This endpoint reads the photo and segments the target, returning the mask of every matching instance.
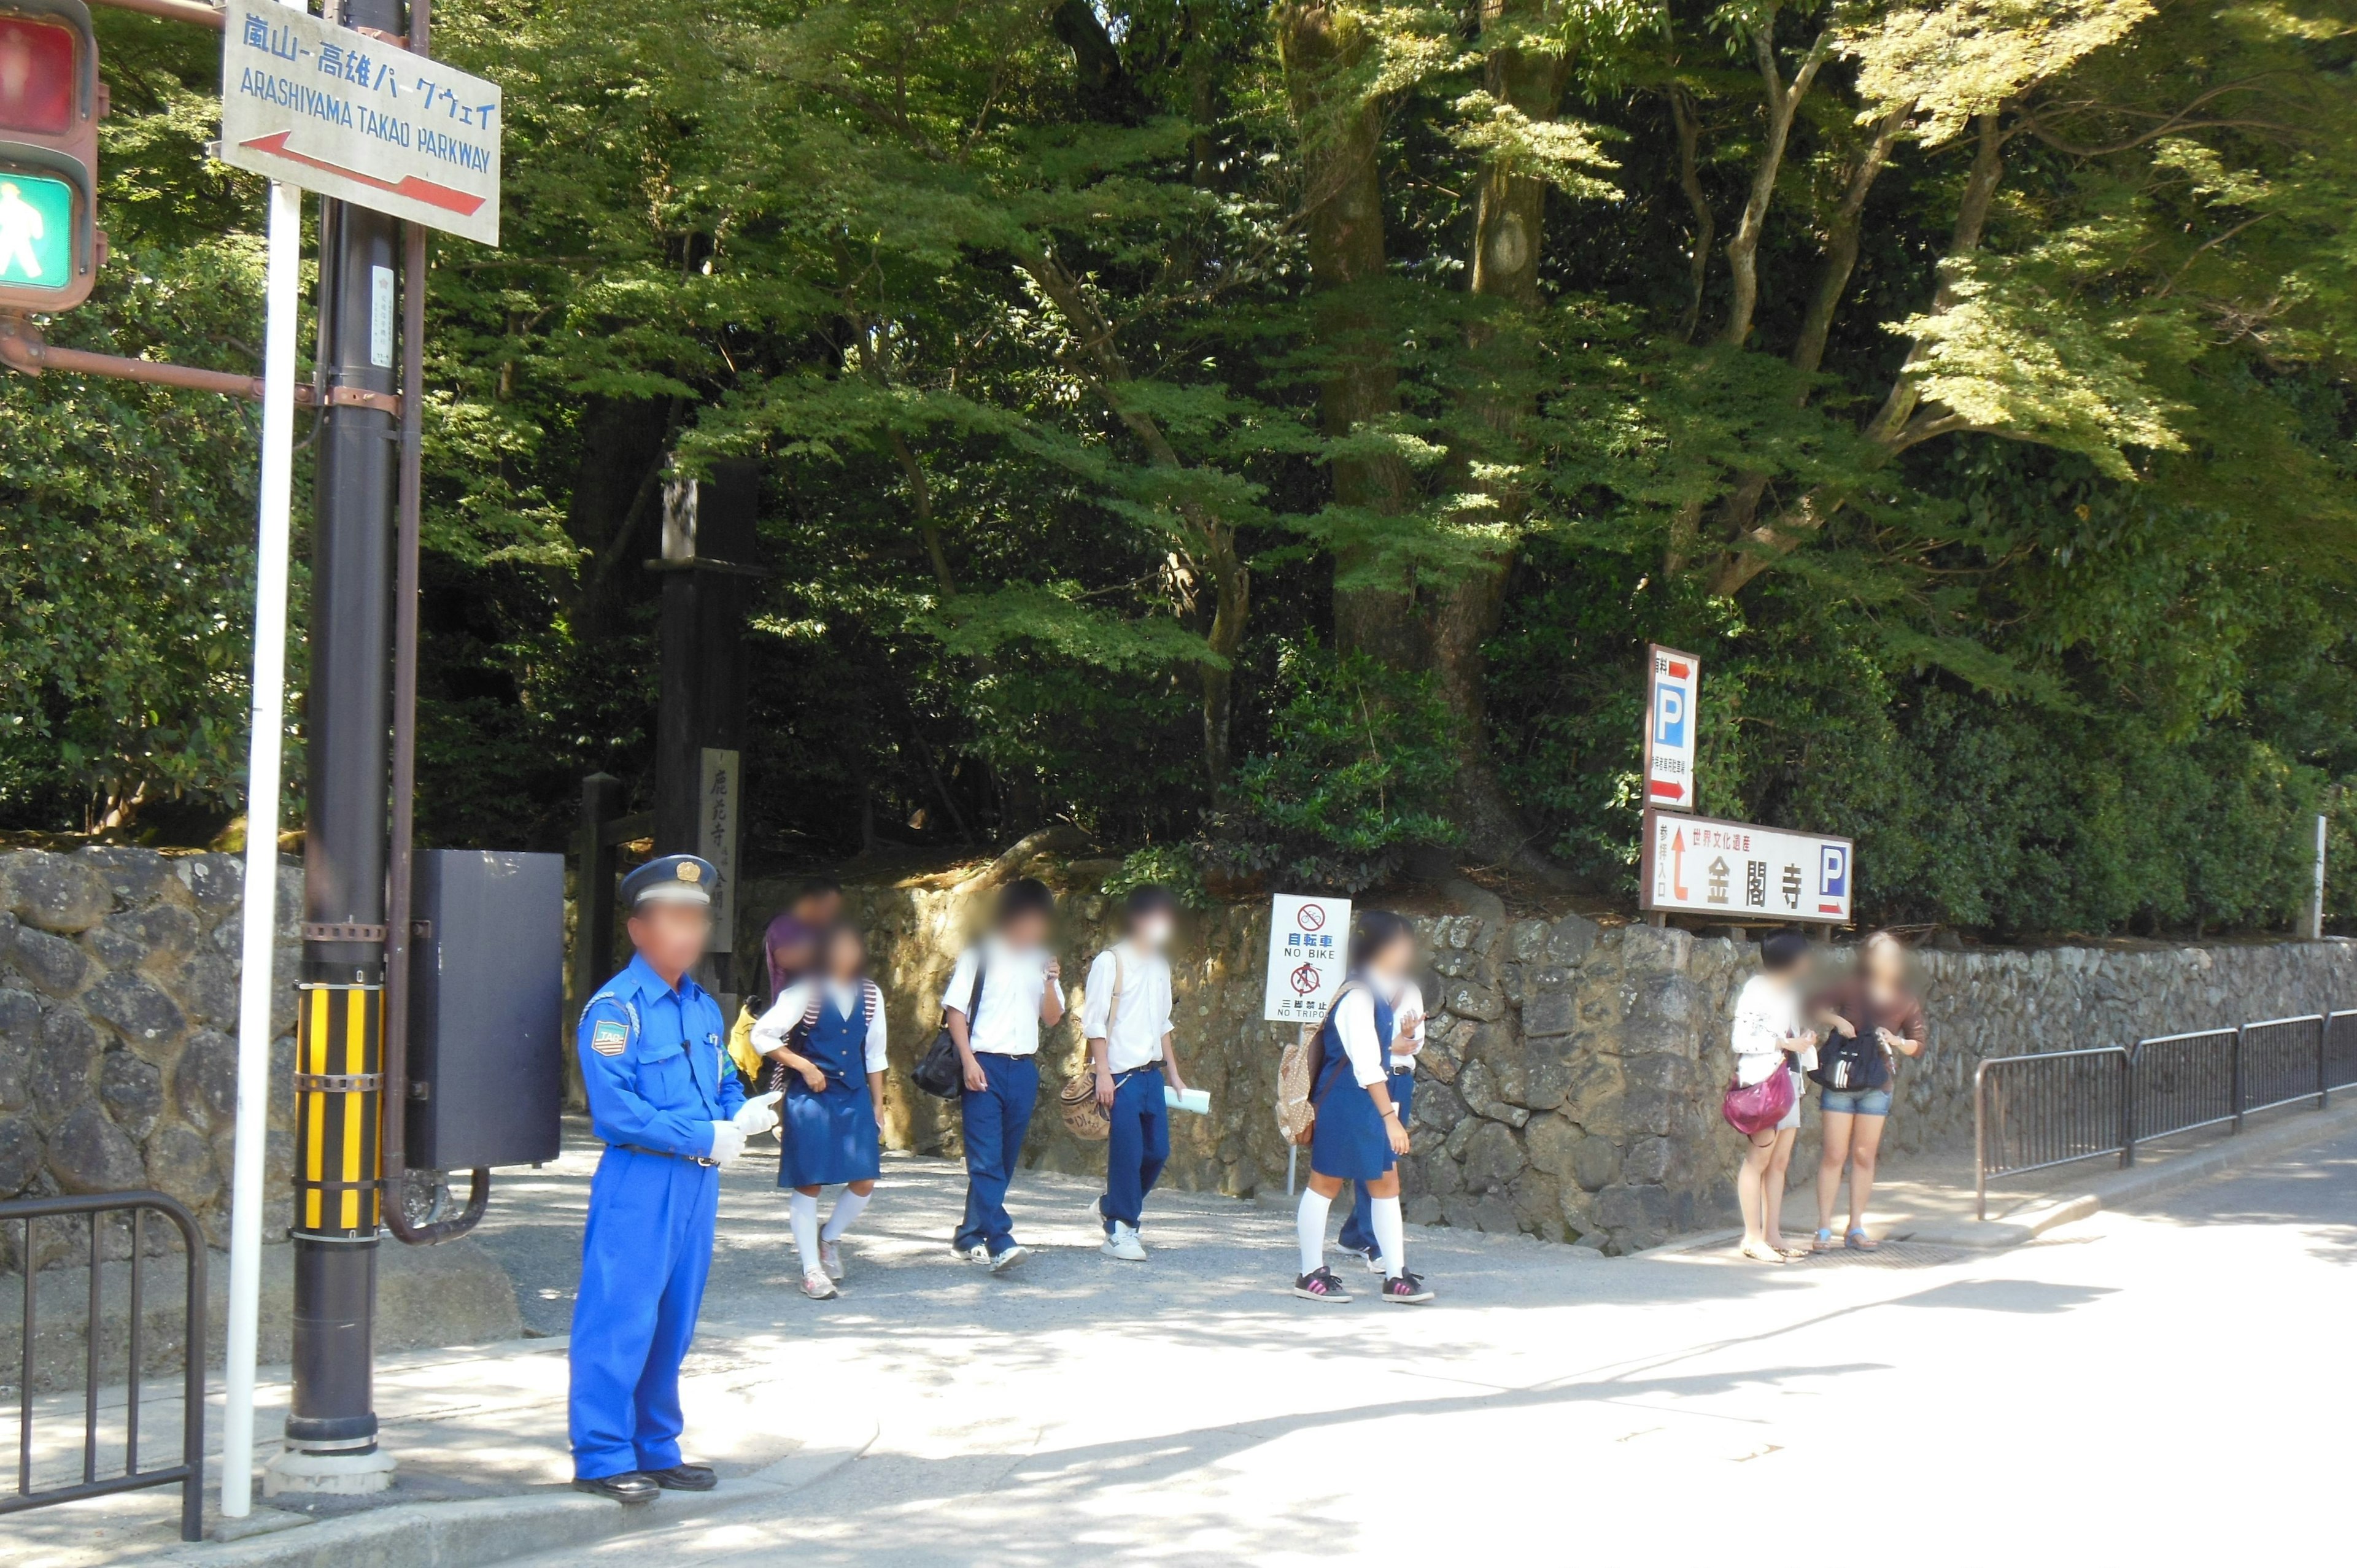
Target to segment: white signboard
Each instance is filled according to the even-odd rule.
[[[1853,844],[1846,838],[1762,827],[1648,809],[1644,814],[1640,875],[1641,908],[1720,916],[1731,923],[1806,921],[1848,924],[1855,886]]]
[[[490,245],[498,244],[502,102],[500,87],[433,60],[414,59],[400,47],[268,0],[228,0],[225,15],[221,158],[232,166]]]
[[[1264,1016],[1267,1022],[1319,1023],[1346,978],[1351,902],[1346,898],[1279,895],[1274,897]]]
[[[740,797],[740,754],[736,750],[705,747],[701,750],[696,854],[715,865],[718,885],[712,890],[714,931],[709,946],[713,951],[732,951],[735,928],[735,897],[742,813]]]
[[[1655,645],[1648,645],[1649,675],[1644,744],[1645,805],[1692,811],[1697,805],[1695,768],[1700,662],[1690,654]]]

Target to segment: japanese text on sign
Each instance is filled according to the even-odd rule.
[[[1695,767],[1699,666],[1695,656],[1656,645],[1649,645],[1646,725],[1643,746],[1646,804],[1692,811],[1697,806]]]
[[[742,813],[739,797],[740,755],[736,749],[701,748],[696,854],[712,863],[717,874],[716,885],[712,890],[714,930],[710,944],[711,951],[733,951],[735,901]]]
[[[1644,814],[1640,875],[1641,909],[1721,915],[1732,922],[1818,921],[1839,924],[1850,921],[1854,886],[1853,844],[1844,838],[1706,819],[1650,809]]]
[[[226,14],[222,81],[222,161],[279,180],[492,245],[498,239],[502,101],[500,87],[358,32],[267,0],[231,0]]]
[[[1349,899],[1279,895],[1273,899],[1268,969],[1265,991],[1265,1019],[1271,1022],[1314,1023],[1321,1021],[1346,976],[1351,906]]]

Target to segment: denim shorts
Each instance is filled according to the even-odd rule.
[[[1884,1117],[1889,1115],[1893,1101],[1890,1089],[1838,1090],[1821,1088],[1820,1108],[1822,1112]]]

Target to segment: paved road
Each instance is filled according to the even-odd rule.
[[[897,1161],[856,1245],[847,1297],[819,1306],[797,1296],[755,1172],[731,1173],[727,1248],[700,1353],[759,1367],[773,1397],[874,1416],[878,1435],[866,1455],[776,1510],[685,1523],[544,1563],[812,1564],[1427,1562],[1640,1552],[1647,1562],[2168,1563],[2300,1550],[2347,1539],[2348,1432],[2357,1385],[2345,1338],[2357,1288],[2357,1134],[2303,1155],[2055,1233],[2040,1244],[1995,1256],[1910,1249],[1768,1271],[1712,1258],[1614,1260],[1517,1240],[1416,1230],[1410,1244],[1443,1294],[1429,1309],[1299,1304],[1280,1292],[1291,1267],[1284,1215],[1211,1197],[1177,1196],[1157,1207],[1146,1266],[1102,1262],[1089,1246],[1083,1183],[1039,1176],[1018,1187],[1017,1222],[1044,1255],[1021,1274],[996,1280],[944,1253],[955,1180],[933,1162]]]

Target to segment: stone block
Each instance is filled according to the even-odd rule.
[[[1517,962],[1529,963],[1544,956],[1548,929],[1544,922],[1533,919],[1514,921],[1511,930],[1509,951]]]
[[[38,1128],[27,1117],[15,1117],[0,1120],[0,1199],[16,1197],[31,1185],[46,1162],[46,1145]]]
[[[1674,1225],[1677,1205],[1666,1188],[1654,1185],[1609,1187],[1597,1195],[1596,1210],[1599,1222],[1613,1230],[1636,1232],[1641,1238],[1664,1237]],[[1635,1246],[1648,1245],[1647,1240],[1639,1239]]]
[[[1458,1016],[1486,1022],[1493,1022],[1502,1017],[1505,1010],[1504,1001],[1494,989],[1476,982],[1460,980],[1448,987],[1445,993],[1445,1006]]]
[[[10,856],[8,885],[12,910],[25,924],[52,932],[76,934],[97,923],[114,905],[114,895],[103,878],[76,858],[37,852],[20,852]]]
[[[1687,1030],[1699,1029],[1708,1016],[1707,1001],[1704,989],[1684,974],[1671,973],[1655,977],[1636,987],[1631,1010],[1632,1018],[1655,1020]]]
[[[99,1073],[99,1099],[110,1118],[134,1140],[145,1138],[154,1129],[164,1106],[163,1076],[159,1068],[125,1050],[106,1051]]]
[[[1534,992],[1525,995],[1523,1005],[1523,1025],[1525,1035],[1534,1037],[1566,1036],[1572,1033],[1576,1023],[1571,994],[1561,992]]]
[[[42,1022],[38,1001],[31,993],[12,989],[0,989],[0,1112],[20,1109],[27,1103],[30,1092],[28,1078],[34,1056],[40,1044]]]
[[[115,972],[100,982],[81,999],[89,1013],[112,1026],[132,1049],[152,1062],[165,1062],[187,1027],[186,1019],[176,1003],[150,980],[133,972]]]
[[[1560,1242],[1566,1239],[1561,1208],[1561,1183],[1552,1176],[1534,1170],[1524,1170],[1509,1187],[1505,1196],[1514,1209],[1519,1230],[1548,1240]]]
[[[1540,1057],[1533,1059],[1530,1065],[1527,1089],[1523,1101],[1534,1112],[1555,1110],[1563,1105],[1568,1091],[1570,1072],[1567,1061],[1553,1057]]]
[[[18,972],[37,988],[53,997],[67,998],[76,995],[100,973],[98,966],[81,947],[64,938],[24,925],[16,930],[11,956]]]
[[[186,963],[179,976],[179,990],[189,1015],[198,1022],[233,1031],[236,1026],[240,989],[236,960],[213,953],[199,953]]]
[[[1560,919],[1549,929],[1544,947],[1545,957],[1557,963],[1577,966],[1586,961],[1597,944],[1602,929],[1597,923],[1574,913]]]
[[[1450,1085],[1419,1078],[1411,1101],[1411,1122],[1413,1126],[1431,1129],[1444,1136],[1460,1123],[1468,1114],[1468,1105]]]
[[[1403,1213],[1405,1223],[1420,1225],[1434,1225],[1444,1222],[1444,1214],[1440,1199],[1428,1192],[1404,1203]]]
[[[67,1113],[91,1098],[102,1047],[98,1033],[83,1015],[69,1006],[51,1009],[43,1018],[39,1042],[33,1053],[27,1076],[28,1101],[35,1118],[45,1126],[55,1126]]]
[[[64,1191],[81,1195],[133,1189],[144,1186],[146,1172],[136,1144],[107,1118],[95,1101],[86,1101],[65,1117],[48,1139],[48,1167]]]
[[[196,917],[188,910],[171,904],[156,904],[148,907],[120,911],[106,919],[102,929],[135,942],[143,950],[142,964],[152,972],[159,972],[176,965],[195,949],[201,931]]]
[[[1622,1155],[1620,1174],[1625,1180],[1633,1183],[1660,1185],[1671,1170],[1671,1140],[1663,1136],[1633,1139]]]
[[[155,851],[136,846],[96,846],[81,851],[76,858],[105,883],[116,902],[125,907],[150,903],[165,892],[171,875],[171,860]]]
[[[1620,1178],[1620,1158],[1619,1146],[1609,1137],[1587,1133],[1571,1147],[1571,1176],[1580,1187],[1591,1191],[1605,1188]]]
[[[172,1074],[173,1097],[182,1117],[197,1126],[210,1132],[233,1124],[237,1088],[237,1042],[217,1030],[200,1029],[192,1033],[184,1043]]]
[[[1527,1162],[1512,1130],[1496,1121],[1479,1122],[1459,1155],[1468,1190],[1476,1193],[1503,1189],[1525,1166]]]
[[[1523,1131],[1525,1155],[1533,1167],[1557,1176],[1568,1176],[1573,1173],[1576,1150],[1584,1134],[1560,1116],[1535,1116]]]
[[[210,1147],[200,1134],[186,1127],[172,1124],[153,1134],[146,1142],[145,1161],[148,1180],[155,1187],[177,1198],[193,1209],[203,1208],[219,1196],[223,1183]]]
[[[1698,1058],[1703,1047],[1703,1036],[1688,1026],[1655,1018],[1638,1017],[1624,1023],[1619,1031],[1618,1046],[1621,1056],[1632,1058],[1652,1056],[1690,1058]]]
[[[243,868],[241,857],[221,854],[209,854],[179,858],[174,868],[191,894],[198,908],[215,919],[242,901]]]
[[[1634,981],[1643,974],[1682,972],[1687,969],[1691,957],[1693,942],[1692,935],[1680,928],[1632,925],[1619,929],[1620,958],[1625,972]]]

